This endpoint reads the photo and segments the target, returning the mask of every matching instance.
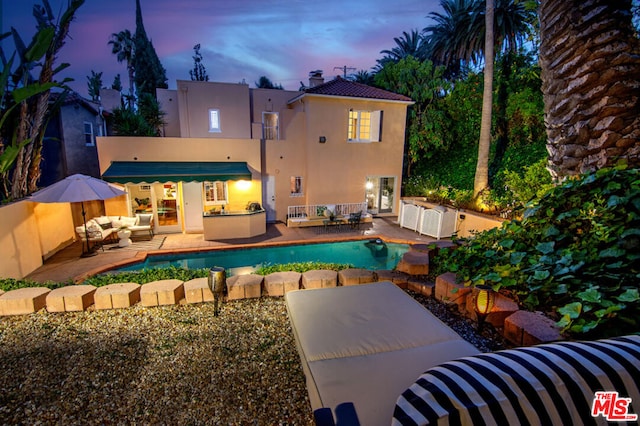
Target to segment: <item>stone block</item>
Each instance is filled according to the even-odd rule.
[[[431,297],[433,294],[435,283],[431,282],[414,279],[410,279],[408,282],[408,289],[415,292],[427,297]]]
[[[462,284],[456,283],[456,274],[449,272],[440,275],[436,278],[435,287],[435,295],[436,299],[448,304],[454,304],[458,305],[459,311],[464,313],[466,310],[466,298],[471,292],[471,287],[466,287]]]
[[[338,272],[338,279],[339,285],[346,286],[351,285],[355,285],[367,283],[371,283],[376,281],[373,271],[364,269],[356,268],[348,268]]]
[[[553,320],[545,316],[539,312],[517,311],[506,318],[504,324],[504,337],[516,345],[521,346],[529,346],[561,340],[562,336],[559,329]]]
[[[259,298],[261,294],[262,285],[264,278],[263,276],[254,274],[248,274],[244,275],[237,275],[226,279],[228,293],[227,300],[233,300],[249,298]]]
[[[0,296],[0,315],[21,315],[33,313],[38,311],[46,306],[46,296],[52,290],[42,287],[33,287],[29,288],[24,288],[8,291]]]
[[[166,305],[174,305],[179,303],[184,297],[184,290],[183,281],[175,279],[169,279],[167,280],[163,280],[155,281],[142,285],[140,292],[141,301],[141,305],[148,307]]]
[[[338,275],[337,271],[329,270],[312,270],[303,273],[302,275],[301,282],[302,288],[306,289],[319,288],[336,287],[338,280]]]
[[[517,303],[511,299],[499,293],[495,293],[494,305],[484,321],[491,324],[495,327],[504,327],[504,323],[506,318],[515,312],[519,310]],[[475,299],[473,289],[471,295],[466,298],[466,316],[477,322],[478,317],[475,308]]]
[[[408,288],[408,282],[411,277],[407,274],[403,272],[399,271],[391,270],[376,270],[375,273],[376,277],[376,281],[391,281],[403,290]]]
[[[286,272],[280,272],[272,273],[264,277],[264,281],[266,292],[269,296],[282,296],[289,291],[298,290],[300,286],[301,273],[290,271]]]
[[[397,264],[397,270],[414,276],[417,275],[427,275],[429,271],[430,253],[421,251],[411,250],[403,254],[401,261]]]
[[[118,309],[131,307],[140,301],[140,292],[141,288],[140,284],[128,282],[130,283],[116,283],[97,288],[94,298],[95,309],[99,310],[106,309]]]
[[[82,311],[94,303],[94,295],[96,291],[96,287],[91,285],[71,285],[64,287],[55,289],[47,294],[46,299],[47,310],[50,312],[61,312]]]
[[[208,278],[197,278],[183,283],[185,294],[185,298],[187,303],[191,303],[214,302],[214,295],[212,291],[209,286]]]

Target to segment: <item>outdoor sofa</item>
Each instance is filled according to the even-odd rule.
[[[292,291],[285,295],[288,312],[306,380],[309,397],[317,425],[330,425],[479,424],[479,417],[487,424],[538,424],[605,423],[604,417],[592,418],[590,409],[596,391],[617,391],[621,398],[632,398],[630,413],[640,413],[640,393],[638,379],[640,375],[640,336],[593,342],[567,342],[482,354],[403,291],[389,281],[362,285]]]
[[[153,214],[137,214],[133,217],[123,216],[101,216],[91,219],[86,222],[86,229],[87,233],[85,235],[85,226],[81,225],[75,228],[78,235],[84,242],[88,233],[89,242],[103,242],[110,239],[117,240],[117,232],[126,227],[131,233],[144,231],[149,233],[150,237],[153,237]]]

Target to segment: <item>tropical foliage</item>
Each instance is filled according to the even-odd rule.
[[[37,30],[28,46],[13,27],[10,33],[0,35],[0,40],[12,36],[16,50],[12,55],[6,55],[0,47],[3,68],[0,77],[0,178],[2,182],[2,199],[19,199],[38,189],[37,185],[40,175],[40,164],[44,133],[47,121],[52,111],[49,105],[50,90],[55,87],[62,88],[68,80],[56,81],[54,76],[69,66],[66,63],[56,66],[55,61],[68,35],[70,26],[76,12],[85,0],[71,0],[62,15],[56,18],[53,13],[48,0],[43,0],[41,5],[35,5],[32,11],[37,23]]]
[[[112,125],[114,134],[120,136],[147,136],[156,137],[161,136],[161,131],[164,124],[164,113],[160,108],[158,101],[148,93],[143,93],[138,100],[138,109],[136,110],[127,106],[120,107],[113,110]]]
[[[103,72],[96,73],[94,70],[91,70],[91,75],[87,77],[87,85],[88,93],[92,100],[93,101],[98,101],[103,82],[102,81],[102,76]]]
[[[640,313],[640,169],[613,168],[603,169],[555,187],[529,206],[522,219],[505,222],[502,227],[478,234],[471,238],[459,240],[460,247],[453,250],[442,250],[435,262],[444,270],[455,272],[465,285],[487,285],[514,298],[523,308],[545,312],[558,320],[558,324],[568,333],[595,337],[637,332]]]

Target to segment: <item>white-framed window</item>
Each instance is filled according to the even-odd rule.
[[[302,197],[303,195],[303,178],[299,176],[291,176],[290,181],[290,196],[293,197]]]
[[[270,112],[263,112],[262,115],[263,139],[268,140],[278,140],[279,136],[278,113]]]
[[[206,182],[207,181],[203,183],[204,187],[205,199],[205,205],[219,205],[228,203],[227,197],[228,193],[227,188],[227,183],[223,181]]]
[[[376,142],[381,141],[382,117],[382,111],[364,111],[350,109],[348,117],[348,142]]]
[[[95,146],[95,139],[93,129],[93,124],[90,122],[85,121],[84,124],[85,146]]]
[[[209,109],[209,132],[221,132],[220,119],[220,113],[219,109]]]

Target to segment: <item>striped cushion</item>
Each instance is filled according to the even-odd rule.
[[[620,397],[628,397],[632,400],[628,413],[640,414],[640,336],[627,336],[618,338],[588,342],[564,342],[507,350],[458,359],[430,369],[426,372],[397,399],[392,425],[461,424],[588,424],[605,423],[603,416],[594,419],[590,414],[595,391],[617,391]]]

